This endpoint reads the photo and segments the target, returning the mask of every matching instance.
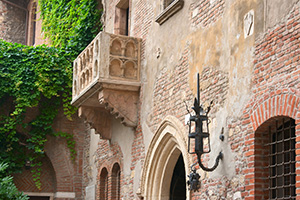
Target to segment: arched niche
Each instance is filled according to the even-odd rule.
[[[117,59],[113,59],[110,64],[109,73],[109,75],[113,76],[122,77],[123,75],[123,70],[121,69],[122,65],[122,62],[121,61]]]
[[[74,68],[74,75],[77,76],[78,70],[78,65],[76,60]]]
[[[23,173],[14,174],[14,182],[18,189],[19,190],[27,193],[34,192],[52,193],[56,192],[57,183],[56,178],[56,174],[51,161],[47,155],[46,155],[40,160],[42,163],[41,170],[41,174],[42,174],[40,178],[41,184],[41,188],[40,190],[36,187],[34,182],[33,179],[31,170],[36,169],[38,169],[36,167],[28,169],[23,168],[25,169],[21,172]]]
[[[111,44],[110,51],[110,52],[112,55],[116,55],[121,56],[122,54],[122,45],[120,40],[118,39],[114,39]]]
[[[74,96],[75,95],[77,95],[77,84],[76,80],[74,80],[73,89]]]
[[[176,118],[172,116],[167,116],[163,121],[156,132],[149,146],[147,154],[145,160],[144,166],[142,174],[141,187],[141,194],[144,198],[144,200],[160,200],[169,199],[171,183],[174,169],[180,155],[182,154],[184,165],[185,174],[190,174],[190,166],[192,162],[192,157],[188,154],[187,145],[186,131],[184,127],[182,122]],[[190,199],[190,193],[186,184],[186,199]]]
[[[95,60],[93,70],[93,78],[96,78],[98,74],[98,60]]]
[[[131,79],[135,79],[137,75],[137,71],[135,65],[135,63],[131,61],[127,61],[124,65],[125,65],[124,72],[124,77],[127,78]]]
[[[125,50],[125,56],[128,57],[132,58],[136,58],[136,47],[133,41],[128,41],[130,42],[127,42]]]
[[[94,47],[94,54],[97,58],[98,55],[99,49],[99,40],[98,38],[95,42]]]

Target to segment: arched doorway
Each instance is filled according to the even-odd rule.
[[[187,144],[185,130],[182,123],[176,117],[168,116],[162,123],[153,138],[149,146],[145,160],[141,183],[141,193],[145,200],[153,200],[190,199],[190,194],[189,194],[186,182],[186,176],[189,172],[189,166],[191,165],[192,161],[187,151]],[[179,191],[176,190],[180,188],[181,195],[178,196]]]
[[[182,154],[180,154],[174,169],[171,183],[170,188],[170,194],[169,199],[172,200],[185,200],[186,198],[186,175],[184,167],[184,163]]]

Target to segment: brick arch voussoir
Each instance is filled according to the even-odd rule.
[[[107,172],[108,172],[108,176],[112,175],[111,174],[111,168],[110,164],[111,166],[110,162],[106,161],[102,163],[101,164],[98,169],[97,176],[97,180],[100,180],[101,173],[104,168],[106,168]]]
[[[250,116],[252,126],[254,131],[256,131],[258,127],[259,127],[270,118],[281,116],[286,116],[297,120],[297,116],[299,115],[300,99],[300,97],[297,96],[293,94],[284,93],[280,93],[280,91],[277,91],[277,95],[272,96],[265,98],[264,99],[264,100],[259,103],[255,105],[255,107],[251,109]]]
[[[250,102],[246,107],[241,118],[241,125],[245,127],[247,134],[246,138],[247,140],[245,144],[249,150],[245,153],[245,157],[250,167],[250,169],[245,170],[245,178],[247,183],[246,187],[249,192],[247,197],[250,199],[256,199],[257,195],[260,195],[252,192],[257,190],[255,183],[256,178],[257,178],[255,174],[256,146],[255,138],[259,127],[272,118],[279,117],[283,116],[292,118],[296,120],[296,124],[300,124],[300,97],[296,92],[283,90],[278,90],[270,94],[266,94],[261,96],[257,96],[253,99]]]
[[[52,137],[47,137],[48,141],[45,146],[45,152],[52,164],[53,168],[55,172],[56,180],[56,191],[70,192],[74,192],[71,184],[72,182],[72,177],[74,170],[74,166],[70,158],[69,153],[66,149],[65,145],[63,142],[59,142],[58,138]]]
[[[113,166],[116,164],[118,164],[120,168],[121,171],[123,171],[123,164],[121,158],[117,157],[113,158],[110,162],[110,168],[109,169],[111,174],[113,170]]]

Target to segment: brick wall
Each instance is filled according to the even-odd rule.
[[[42,164],[41,185],[41,191],[46,192],[54,193],[55,192],[56,184],[56,179],[54,170],[52,166],[51,162],[47,156],[42,160]],[[31,171],[33,169],[29,168],[31,169],[24,169],[22,173],[23,174],[17,174],[13,175],[14,177],[14,182],[17,187],[20,191],[27,192],[40,192],[35,185],[33,179]]]
[[[137,0],[139,1],[135,2],[134,9],[134,15],[132,25],[132,36],[137,37],[142,39],[141,48],[141,60],[145,60],[145,46],[148,34],[149,34],[150,27],[153,22],[154,18],[154,14],[152,6],[147,2],[149,1],[141,0]]]
[[[222,15],[224,11],[225,0],[201,0],[191,4],[190,7],[190,19],[192,22],[192,26],[195,27],[202,27],[204,28],[208,26],[217,21]]]
[[[84,189],[83,184],[83,163],[84,137],[87,133],[86,128],[82,120],[77,117],[75,114],[72,121],[68,120],[63,114],[62,109],[54,121],[53,128],[55,132],[60,131],[73,134],[76,144],[75,149],[77,153],[75,160],[71,160],[70,151],[67,146],[67,142],[65,138],[49,136],[47,137],[47,141],[45,145],[45,151],[46,157],[42,159],[43,166],[42,164],[41,180],[42,186],[40,191],[35,187],[31,171],[24,169],[21,174],[14,174],[14,180],[18,189],[25,192],[49,192],[53,193],[60,192],[70,192],[75,193],[75,199],[80,200],[84,199],[83,193]],[[24,120],[32,120],[32,117],[35,117],[37,113],[37,109],[30,109]],[[58,198],[62,200],[65,198]]]
[[[203,179],[200,191],[192,193],[192,199],[218,199],[225,198],[232,199],[240,195],[246,199],[260,199],[262,192],[257,189],[265,187],[259,178],[260,171],[253,168],[264,157],[255,155],[265,155],[264,149],[260,148],[261,143],[265,141],[265,136],[255,130],[270,118],[284,115],[296,119],[296,125],[299,124],[299,73],[299,19],[298,6],[296,6],[286,23],[278,25],[256,39],[255,43],[254,60],[250,67],[254,66],[248,104],[244,108],[242,113],[238,113],[233,117],[224,115],[226,119],[228,134],[228,142],[233,153],[235,174],[232,178],[223,176],[216,178],[207,176]],[[189,59],[191,58],[188,44],[181,53],[174,70],[170,71],[161,71],[155,79],[153,98],[153,106],[150,112],[149,125],[150,129],[154,133],[164,117],[170,115],[177,117],[183,124],[184,116],[187,112],[184,101],[185,99],[190,109],[194,96],[188,82],[190,75]],[[215,68],[204,67],[201,76],[201,83],[207,83],[203,88],[201,101],[207,103],[214,98],[215,102],[211,115],[215,115],[219,108],[224,107],[228,92],[230,78],[228,73]],[[226,1],[218,0],[202,0],[190,5],[189,10],[193,27],[200,28],[207,28],[223,16]],[[132,28],[132,36],[143,38],[142,58],[145,62],[145,47],[154,15],[152,8],[145,0],[135,1],[134,16],[131,22]],[[132,157],[131,166],[132,176],[128,177],[121,176],[122,194],[124,199],[133,199],[135,195],[133,190],[134,172],[137,161],[143,162],[145,155],[145,150],[143,142],[143,135],[140,118],[131,151]],[[107,141],[101,141],[97,152],[98,172],[97,182],[100,183],[100,172],[105,168],[108,172],[108,177],[111,177],[113,163],[119,162],[122,170],[122,154],[117,144],[112,144]],[[107,4],[107,18],[113,18],[116,1]],[[297,125],[296,131],[298,143],[300,127]],[[206,165],[209,158],[208,156],[203,158]],[[97,197],[100,197],[100,189],[97,187]],[[142,86],[140,99],[142,99],[144,91]],[[297,161],[300,158],[297,150]],[[257,188],[254,183],[260,183]],[[144,106],[141,101],[140,108]]]
[[[75,142],[76,157],[74,161],[71,160],[69,148],[67,147],[66,140],[62,138],[51,138],[45,148],[48,156],[49,156],[56,173],[56,179],[57,183],[56,188],[56,192],[75,192],[76,198],[74,199],[83,199],[84,190],[83,183],[82,179],[83,179],[84,139],[84,138],[87,133],[87,128],[82,119],[77,117],[77,113],[73,115],[71,121],[66,118],[61,111],[55,120],[53,127],[55,131],[60,131],[73,134]]]
[[[129,191],[125,188],[129,186],[124,182],[124,175],[122,172],[123,165],[122,162],[123,155],[121,150],[119,146],[115,143],[111,144],[111,142],[107,140],[100,140],[96,154],[96,160],[98,168],[97,182],[96,193],[96,198],[99,199],[103,198],[106,195],[102,194],[105,192],[105,186],[100,183],[107,181],[107,189],[108,199],[113,199],[113,195],[112,191],[116,185],[114,183],[114,167],[116,164],[120,166],[121,172],[121,176],[120,178],[122,195],[126,195],[127,193],[123,191]],[[107,180],[103,180],[103,171],[107,172]]]
[[[299,30],[300,26],[299,3],[289,15],[287,21],[276,26],[267,31],[264,35],[257,39],[255,43],[254,68],[252,82],[252,97],[245,109],[241,118],[228,126],[233,130],[230,138],[231,148],[237,153],[242,151],[241,157],[236,157],[236,163],[245,163],[246,165],[241,164],[236,166],[236,171],[245,175],[245,189],[241,188],[243,192],[242,195],[245,199],[262,199],[264,194],[263,189],[267,184],[262,178],[261,162],[262,158],[265,153],[261,142],[266,140],[262,132],[257,130],[269,126],[265,122],[269,119],[280,116],[287,116],[296,120],[296,160],[299,161],[300,157],[298,147],[299,149],[300,128],[299,124],[300,120],[300,115],[299,111],[300,103],[300,94],[299,90],[300,86],[299,51]],[[300,190],[296,189],[299,197]],[[296,164],[297,170],[299,169],[298,163]]]

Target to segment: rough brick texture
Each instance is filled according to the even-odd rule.
[[[266,153],[262,143],[267,140],[265,135],[260,131],[256,130],[268,127],[270,120],[280,116],[286,116],[296,120],[296,147],[299,148],[298,141],[300,133],[299,120],[300,94],[299,90],[300,86],[299,51],[299,22],[300,17],[299,12],[299,7],[297,4],[290,14],[287,21],[273,28],[255,42],[254,68],[252,82],[252,97],[245,109],[241,118],[229,126],[233,131],[232,137],[230,137],[231,148],[236,152],[242,152],[241,157],[236,157],[236,163],[241,163],[236,166],[236,171],[245,175],[245,186],[242,195],[245,199],[261,199],[265,198],[263,189],[267,183],[263,180],[262,175],[263,171],[261,169],[262,165],[261,161]],[[296,149],[296,161],[300,158],[298,151]],[[297,189],[298,198],[300,192]],[[298,180],[296,185],[299,185]]]
[[[96,155],[96,161],[98,164],[98,171],[97,182],[96,195],[97,199],[101,199],[105,197],[106,195],[109,199],[113,199],[114,196],[112,190],[114,190],[116,186],[115,182],[114,184],[114,179],[115,175],[114,166],[116,165],[120,166],[120,169],[122,169],[122,162],[123,155],[120,148],[117,144],[112,144],[107,140],[101,140],[98,145],[98,149]],[[121,171],[121,176],[120,178],[121,186],[120,190],[122,191],[126,190],[125,187],[127,187],[123,180],[124,180],[124,175],[122,174],[122,170]],[[107,185],[108,186],[103,185],[104,181]]]
[[[224,7],[225,1],[223,0],[201,0],[191,4],[190,7],[190,18],[192,22],[192,26],[197,27],[205,27],[210,25],[216,21],[220,18],[224,11]]]
[[[76,200],[80,200],[84,198],[83,193],[84,190],[83,185],[83,158],[84,136],[87,134],[86,127],[81,119],[79,119],[75,114],[72,121],[68,120],[61,111],[56,118],[53,125],[54,132],[60,131],[73,134],[76,144],[75,149],[77,153],[75,160],[71,160],[70,151],[67,146],[67,142],[65,138],[49,136],[47,137],[47,141],[45,145],[45,152],[46,156],[43,160],[42,173],[41,180],[42,186],[41,190],[38,190],[33,183],[32,173],[28,170],[24,169],[22,173],[14,175],[16,184],[18,189],[25,192],[50,192],[54,193],[59,192],[74,192]],[[27,120],[31,119],[36,113],[33,109],[26,117]]]
[[[55,174],[54,170],[50,161],[48,157],[45,157],[42,162],[41,187],[41,191],[46,192],[51,192],[51,193],[55,192],[56,185]],[[33,180],[31,170],[33,169],[26,169],[21,173],[23,174],[15,174],[14,177],[14,182],[17,187],[20,191],[40,192],[35,185]]]

